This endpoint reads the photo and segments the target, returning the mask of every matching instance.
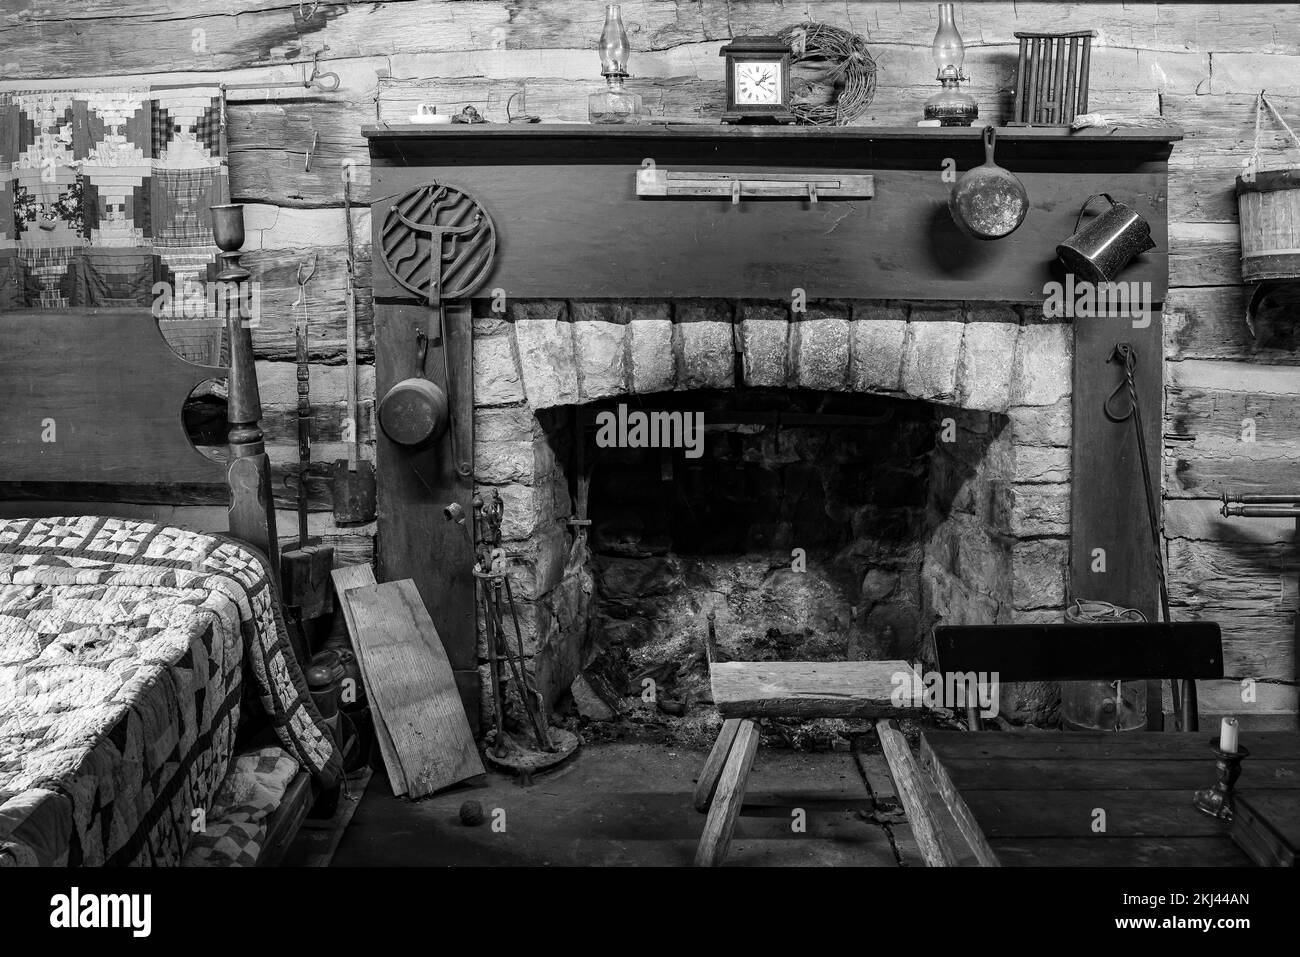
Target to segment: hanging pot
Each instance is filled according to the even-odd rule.
[[[1027,214],[1028,206],[1027,192],[1018,177],[995,163],[994,156],[996,133],[992,125],[983,128],[983,140],[986,158],[985,163],[966,171],[954,185],[949,198],[950,213],[958,226],[969,235],[979,240],[992,240],[1007,237],[1019,227]]]
[[[1073,236],[1057,246],[1057,255],[1068,271],[1089,282],[1096,283],[1112,282],[1136,255],[1156,247],[1150,236],[1150,225],[1132,208],[1116,201],[1107,193],[1098,193],[1089,197],[1080,211]],[[1099,197],[1104,198],[1111,204],[1109,208],[1095,217],[1081,229],[1080,224],[1089,205]]]
[[[423,376],[427,352],[428,338],[423,332],[419,332],[419,367],[420,375],[402,380],[389,389],[378,405],[378,419],[381,430],[391,441],[412,449],[422,448],[437,440],[446,429],[448,422],[448,403],[444,390]]]

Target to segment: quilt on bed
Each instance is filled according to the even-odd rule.
[[[342,768],[333,741],[314,707],[287,635],[264,559],[230,539],[152,523],[97,517],[0,520],[0,864],[138,865],[179,863],[202,816],[193,812],[212,806],[231,757],[242,701],[270,720],[284,749],[327,787]]]

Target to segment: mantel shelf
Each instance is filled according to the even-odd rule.
[[[388,123],[361,127],[363,135],[369,140],[470,139],[584,140],[589,139],[821,141],[849,141],[857,143],[906,140],[979,144],[982,128],[962,127],[921,127],[855,126],[851,127],[654,123],[630,125],[608,125],[557,123],[519,124],[462,124],[440,125],[405,123]],[[1171,143],[1183,139],[1182,129],[1173,126],[1154,128],[1089,128],[1077,131],[1051,127],[997,127],[998,140],[1007,143],[1086,143],[1092,147],[1096,141],[1138,143]]]
[[[984,162],[982,128],[753,126],[714,124],[660,125],[523,124],[433,125],[402,123],[362,128],[370,144],[374,222],[379,224],[397,195],[431,183],[451,184],[476,198],[495,220],[498,256],[485,288],[502,288],[515,298],[786,298],[796,286],[821,299],[918,299],[1012,303],[1043,302],[1047,283],[1059,278],[1054,249],[1074,232],[1079,212],[1092,194],[1110,193],[1149,222],[1155,248],[1138,258],[1123,278],[1147,284],[1152,303],[1163,302],[1168,283],[1167,161],[1182,132],[1172,127],[1069,130],[1058,128],[1000,127],[995,160],[1022,180],[1031,204],[1023,225],[1004,240],[986,243],[961,234],[947,208],[956,174]],[[642,199],[637,187],[652,167],[666,176],[741,181],[740,189]],[[748,181],[827,180],[855,178],[858,196],[760,196]],[[374,274],[377,300],[409,299],[409,292],[381,268]]]

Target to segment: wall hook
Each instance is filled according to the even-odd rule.
[[[300,0],[299,7],[300,17],[305,20],[310,19],[315,16],[317,10],[320,4],[320,0],[314,0],[310,14],[305,12],[304,11],[304,0]]]
[[[338,90],[340,85],[340,79],[337,73],[331,72],[321,73],[319,69],[319,59],[322,52],[330,48],[326,46],[314,52],[312,62],[312,71],[309,77],[304,82],[304,87],[315,87],[324,92],[334,92]],[[324,81],[328,78],[333,82],[329,85]]]

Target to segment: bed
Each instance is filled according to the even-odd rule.
[[[244,321],[227,322],[230,368],[209,368],[184,362],[167,346],[149,309],[34,310],[0,317],[0,496],[105,499],[102,489],[140,488],[140,501],[157,500],[158,490],[221,486],[229,490],[228,529],[213,532],[112,515],[110,503],[46,515],[38,502],[27,501],[21,517],[0,517],[0,865],[82,865],[267,864],[282,854],[317,793],[336,785],[342,769],[337,747],[312,701],[282,614],[278,588],[278,549],[250,332]],[[216,376],[227,376],[229,440],[224,462],[202,455],[186,438],[181,409],[197,385]]]

